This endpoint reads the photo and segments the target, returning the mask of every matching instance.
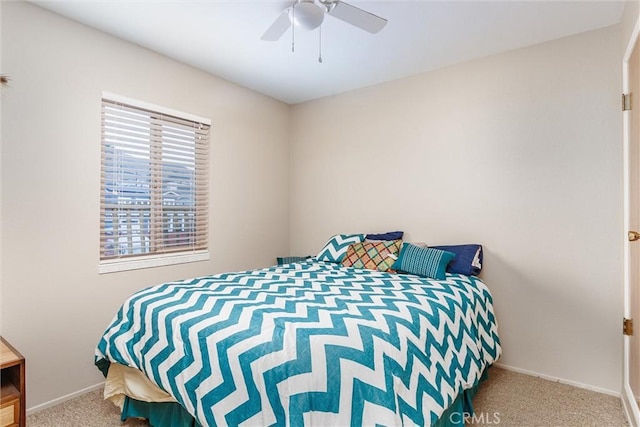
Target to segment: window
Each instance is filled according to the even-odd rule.
[[[100,273],[208,259],[208,160],[209,120],[108,94],[102,94],[102,131],[100,235]]]

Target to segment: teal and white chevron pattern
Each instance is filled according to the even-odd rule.
[[[490,292],[478,278],[449,274],[444,281],[429,280],[417,276],[347,268],[332,263],[304,262],[252,271],[216,275],[151,287],[136,293],[123,304],[97,346],[96,361],[105,360],[141,369],[156,384],[171,394],[204,426],[229,425],[428,425],[434,423],[461,391],[476,384],[485,368],[497,360],[501,352]]]
[[[354,234],[348,235],[344,234],[340,234],[332,237],[325,246],[319,253],[316,258],[320,261],[332,262],[337,263],[341,262],[347,253],[349,245],[355,243],[360,243],[364,240],[365,236],[364,234]]]

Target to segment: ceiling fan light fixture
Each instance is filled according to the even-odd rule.
[[[321,6],[311,1],[302,1],[295,4],[291,9],[289,17],[292,23],[296,26],[310,31],[320,26],[323,21],[325,13],[325,9]]]

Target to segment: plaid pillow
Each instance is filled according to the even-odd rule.
[[[363,269],[367,269],[383,271],[393,271],[389,270],[396,260],[403,240],[394,240],[392,241],[368,242],[351,244],[347,249],[347,253],[342,262],[342,266]]]

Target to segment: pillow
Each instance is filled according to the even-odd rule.
[[[287,264],[292,263],[303,261],[309,258],[311,258],[311,255],[307,256],[297,256],[281,257],[277,257],[277,265],[280,266]]]
[[[393,241],[367,242],[351,244],[348,248],[346,255],[342,262],[343,266],[363,269],[378,270],[383,272],[388,271],[397,259],[397,255],[402,245],[402,240],[395,240]]]
[[[390,232],[378,234],[367,234],[366,236],[366,240],[373,241],[386,241],[397,240],[402,239],[403,235],[403,231],[393,231],[395,232]]]
[[[429,246],[432,248],[446,251],[454,253],[456,255],[453,261],[447,266],[447,272],[468,275],[476,275],[480,274],[482,268],[483,254],[482,245],[476,244],[466,244],[464,245],[432,246]]]
[[[454,253],[431,248],[421,248],[408,243],[404,243],[398,257],[392,268],[396,270],[421,276],[443,280],[446,278],[446,268],[450,261],[455,257]]]
[[[340,263],[346,254],[349,245],[353,243],[361,243],[364,239],[364,234],[353,234],[349,235],[345,234],[340,234],[332,237],[317,256],[317,260],[329,262]]]

